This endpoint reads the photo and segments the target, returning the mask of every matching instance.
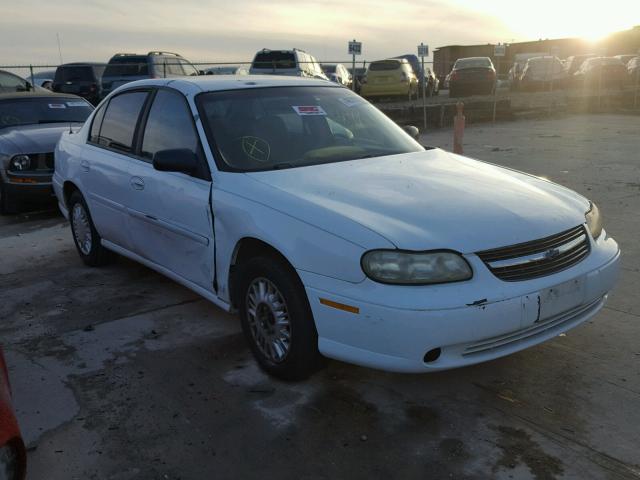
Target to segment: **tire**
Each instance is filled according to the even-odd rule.
[[[115,254],[102,246],[100,236],[96,230],[87,205],[83,197],[77,190],[71,194],[69,201],[69,218],[74,241],[78,253],[85,264],[92,267],[97,267],[106,265],[112,262],[115,258]]]
[[[17,206],[15,202],[9,195],[6,191],[2,181],[0,179],[0,214],[13,214],[17,213]]]
[[[318,336],[306,293],[301,282],[292,268],[280,260],[270,257],[262,256],[253,258],[238,266],[238,281],[235,298],[237,299],[243,332],[253,354],[261,368],[272,376],[285,380],[294,381],[306,379],[320,367],[322,358],[318,350]],[[282,318],[283,324],[277,329],[276,314]]]

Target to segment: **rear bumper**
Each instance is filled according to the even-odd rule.
[[[459,92],[474,93],[486,93],[490,92],[494,89],[495,82],[491,81],[454,81],[456,82],[449,81],[449,89],[454,90]]]
[[[406,83],[388,84],[372,84],[366,83],[361,86],[361,95],[365,97],[383,96],[404,95],[408,95],[412,88],[410,84]]]
[[[319,337],[319,349],[324,356],[368,367],[391,371],[416,373],[450,369],[478,363],[502,357],[548,340],[584,322],[596,314],[604,305],[607,295],[617,281],[620,253],[614,240],[607,239],[598,253],[584,260],[583,264],[533,282],[500,282],[500,291],[503,297],[446,308],[430,308],[424,303],[432,301],[427,289],[420,291],[414,307],[404,308],[392,307],[395,295],[392,289],[387,299],[381,290],[377,290],[377,297],[365,301],[344,295],[344,289],[331,290],[309,285],[305,278],[305,273],[301,273],[313,313]],[[580,299],[570,303],[561,300],[563,306],[547,316],[541,316],[539,302],[551,291],[564,291],[563,287],[572,282],[581,282]],[[358,308],[358,313],[346,311],[321,303],[320,298]],[[439,356],[434,361],[425,361],[425,354],[439,348]],[[451,292],[459,301],[466,296],[461,287],[455,287]],[[508,295],[510,291],[522,292],[512,296]]]

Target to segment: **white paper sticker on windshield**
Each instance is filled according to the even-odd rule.
[[[86,102],[82,101],[68,101],[70,102],[66,102],[66,105],[70,107],[83,107],[87,106]]]
[[[363,100],[359,98],[355,97],[340,97],[338,100],[343,104],[348,107],[350,108],[363,103]]]
[[[49,108],[52,109],[65,109],[66,107],[67,106],[63,103],[59,104],[48,104]]]
[[[326,112],[319,106],[291,106],[297,114],[301,116],[327,116]]]

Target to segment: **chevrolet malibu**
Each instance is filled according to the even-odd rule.
[[[464,366],[501,357],[552,338],[586,321],[601,309],[616,280],[620,253],[616,242],[604,232],[598,206],[570,190],[531,175],[421,146],[374,107],[348,90],[325,81],[285,77],[233,76],[146,80],[124,85],[102,102],[78,133],[64,133],[57,146],[53,183],[62,213],[68,218],[79,255],[90,266],[105,265],[117,253],[137,261],[186,286],[226,310],[239,312],[243,332],[259,364],[269,373],[285,379],[301,379],[314,372],[323,356],[375,368],[400,372],[426,372]]]

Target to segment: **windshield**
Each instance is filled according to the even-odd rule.
[[[11,99],[0,101],[0,128],[23,125],[54,123],[83,123],[92,111],[93,107],[83,99],[70,97],[44,97],[40,98],[31,98]]]
[[[220,168],[227,170],[244,171],[255,171],[288,168],[420,151],[422,147],[386,116],[359,96],[344,88],[320,87],[278,87],[202,93],[198,97],[198,105],[210,143],[216,147],[223,164],[219,163]]]
[[[296,68],[296,61],[293,52],[281,51],[269,51],[267,52],[261,52],[257,54],[254,60],[253,65],[254,68],[266,68],[285,69]]]

